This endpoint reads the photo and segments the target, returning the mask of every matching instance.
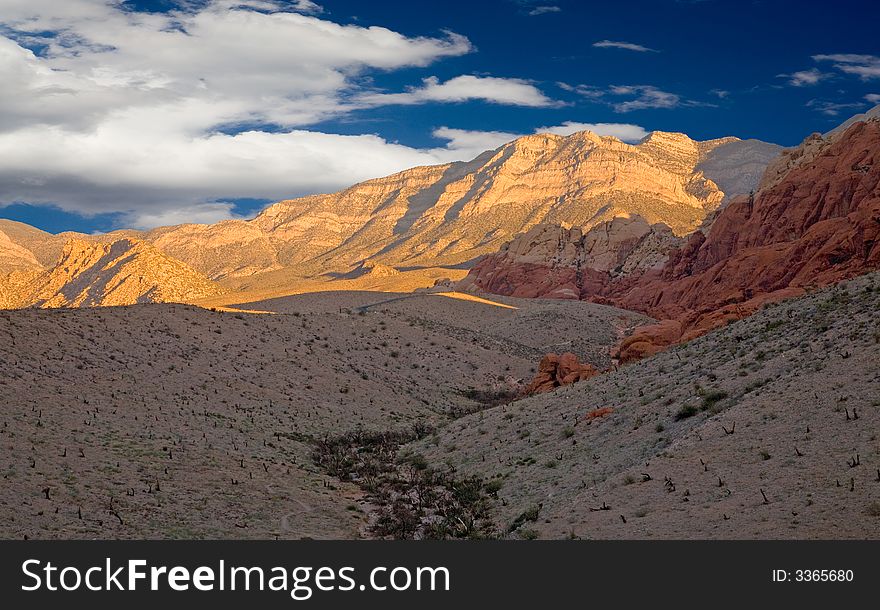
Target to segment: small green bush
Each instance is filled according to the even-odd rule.
[[[683,405],[675,415],[675,420],[678,421],[689,418],[698,414],[700,410],[696,406],[692,405]]]

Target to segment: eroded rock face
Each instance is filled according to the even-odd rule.
[[[523,391],[524,396],[551,391],[557,387],[574,383],[590,378],[598,374],[597,370],[589,364],[581,363],[575,354],[569,352],[559,355],[552,353],[548,354],[542,358],[536,376]]]
[[[464,287],[521,296],[562,296],[592,300],[643,312],[659,320],[657,324],[640,328],[620,344],[618,355],[622,361],[640,358],[750,314],[769,302],[803,294],[808,288],[824,286],[878,268],[880,258],[880,120],[869,117],[827,137],[811,136],[797,151],[789,152],[767,170],[763,189],[756,197],[734,197],[704,230],[697,231],[658,258],[636,257],[647,262],[624,274],[625,265],[640,249],[628,236],[641,237],[640,245],[652,233],[634,221],[624,227],[611,223],[604,226],[620,234],[620,239],[595,240],[598,256],[585,257],[584,239],[575,239],[573,231],[547,230],[520,237],[500,252],[480,261],[463,283]],[[623,259],[624,266],[612,266]]]
[[[647,274],[628,290],[614,295],[613,301],[625,307],[645,311],[654,317],[681,320],[683,337],[689,337],[724,323],[726,319],[750,314],[766,302],[801,294],[809,288],[825,286],[877,268],[880,264],[880,121],[873,120],[852,125],[806,164],[792,168],[780,182],[762,191],[754,201],[740,200],[732,202],[720,214],[704,238],[694,234],[687,246],[672,257],[659,275]]]
[[[188,302],[220,293],[218,286],[185,264],[163,254],[151,245],[133,239],[122,239],[109,243],[94,243],[73,239],[64,246],[60,259],[54,267],[40,272],[11,274],[1,281],[0,286],[8,288],[10,297],[0,304],[5,307],[83,307],[103,305],[126,305],[155,302]]]
[[[543,223],[587,229],[622,215],[640,215],[650,224],[663,222],[677,234],[691,232],[714,209],[737,190],[755,186],[747,179],[732,182],[730,174],[743,165],[742,150],[761,150],[750,163],[758,163],[775,145],[725,138],[700,143],[678,133],[654,132],[636,146],[585,131],[567,136],[541,134],[522,137],[469,161],[415,168],[358,184],[338,193],[312,196],[275,203],[252,220],[231,220],[209,225],[192,224],[162,227],[143,233],[128,231],[109,237],[78,236],[87,241],[110,241],[125,237],[149,242],[165,254],[183,262],[213,280],[248,277],[293,268],[300,277],[349,273],[367,263],[402,269],[423,266],[458,266],[493,252],[515,236]],[[20,244],[35,253],[43,266],[54,265],[67,238],[34,231],[21,233]],[[729,186],[723,190],[713,177]]]
[[[585,233],[578,226],[570,229],[551,225],[540,225],[517,237],[494,254],[486,256],[477,263],[466,278],[459,283],[458,290],[473,291],[481,290],[511,296],[580,299],[603,294],[614,279],[637,275],[663,266],[672,250],[682,242],[669,228],[662,224],[651,225],[639,216],[619,216],[593,227]]]

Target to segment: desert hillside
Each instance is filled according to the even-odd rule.
[[[610,365],[610,349],[619,337],[646,318],[597,304],[505,298],[492,302],[456,295],[341,292],[304,295],[254,304],[254,310],[274,313],[216,312],[192,306],[160,304],[61,310],[34,309],[0,312],[0,433],[3,461],[0,531],[2,538],[273,538],[349,538],[364,535],[373,506],[355,486],[337,481],[313,462],[311,455],[317,440],[359,430],[387,430],[437,426],[499,400],[509,400],[534,373],[537,360],[548,350],[570,350],[600,369]]]
[[[175,302],[189,302],[219,294],[221,290],[218,286],[185,264],[163,254],[150,244],[132,239],[124,239],[103,243],[70,239],[63,248],[59,260],[53,267],[39,272],[31,268],[30,273],[14,272],[0,278],[0,285],[6,293],[6,302],[0,304],[8,308],[25,307],[77,307],[125,305],[140,303]]]
[[[631,365],[555,391],[467,416],[403,451],[424,455],[429,463],[495,481],[499,501],[493,505],[499,527],[511,537],[584,538],[880,538],[880,332],[880,275],[873,273],[815,293],[766,308],[751,317]]]

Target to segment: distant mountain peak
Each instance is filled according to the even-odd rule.
[[[542,223],[587,229],[620,216],[641,216],[649,225],[664,223],[678,236],[697,229],[708,214],[730,196],[753,189],[770,158],[780,149],[774,145],[725,137],[700,143],[681,133],[654,131],[636,145],[584,130],[567,136],[541,133],[520,137],[469,161],[411,168],[391,175],[361,182],[338,193],[315,195],[274,203],[250,221],[235,220],[209,225],[188,224],[111,236],[80,236],[90,244],[126,237],[138,238],[208,278],[235,286],[259,286],[262,276],[272,274],[273,285],[298,279],[344,277],[367,261],[397,270],[463,266],[499,248],[503,243]],[[35,253],[38,245],[43,254],[35,257],[45,266],[62,257],[85,256],[85,244],[63,246],[59,238],[28,236],[28,242],[16,242]],[[130,241],[129,247],[145,258],[155,257]],[[106,254],[89,249],[87,254],[101,260]]]

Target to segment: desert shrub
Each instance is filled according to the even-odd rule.
[[[698,414],[700,410],[694,405],[683,405],[675,415],[675,420],[678,421],[689,418]]]
[[[479,404],[481,408],[488,408],[508,404],[512,402],[519,396],[515,389],[500,389],[494,390],[469,387],[461,392],[461,395]]]
[[[503,481],[497,478],[491,480],[485,484],[485,491],[494,497],[497,497],[497,493],[500,491],[503,486]]]
[[[708,391],[703,394],[703,400],[702,404],[704,410],[712,407],[720,401],[728,397],[728,392],[721,390],[714,389]]]
[[[518,516],[511,524],[508,529],[508,532],[512,532],[518,529],[527,522],[533,522],[537,521],[542,506],[538,504],[530,507]]]
[[[500,482],[485,483],[481,478],[474,476],[459,478],[451,468],[443,471],[433,469],[422,454],[398,455],[399,448],[405,443],[432,434],[430,427],[420,423],[407,430],[374,432],[360,430],[314,441],[313,461],[334,477],[357,483],[368,495],[370,502],[379,506],[369,529],[377,537],[403,539],[491,538],[497,534],[490,514],[494,498],[500,488]]]
[[[533,529],[529,528],[520,529],[518,533],[520,537],[525,540],[533,540],[537,539],[539,535],[537,531]]]

